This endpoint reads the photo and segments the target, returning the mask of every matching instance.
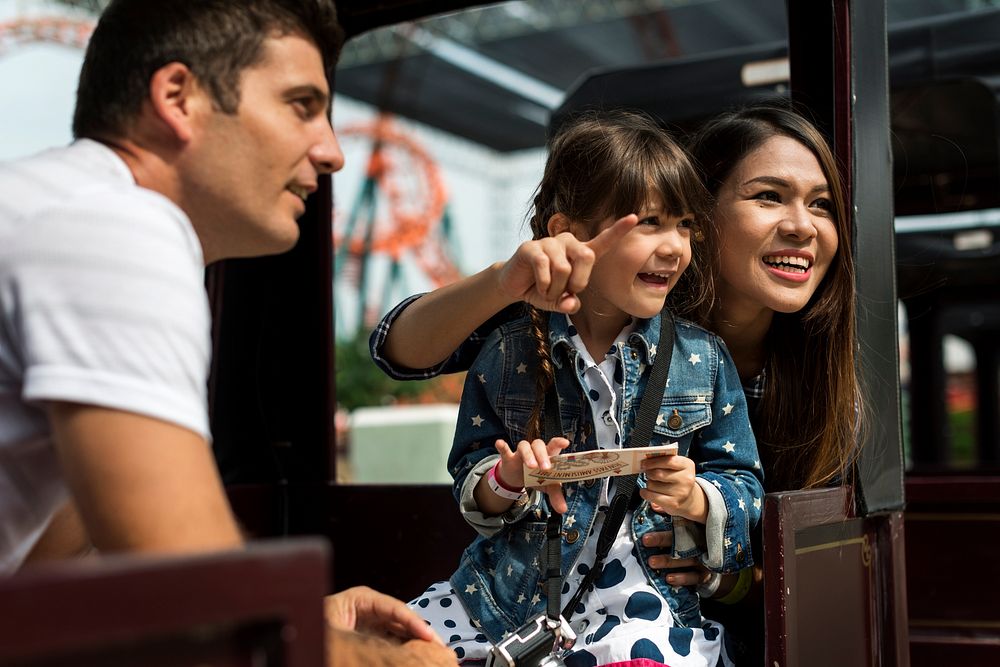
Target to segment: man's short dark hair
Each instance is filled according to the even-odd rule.
[[[189,67],[222,112],[236,113],[240,98],[240,74],[245,69],[260,62],[264,54],[264,41],[270,36],[300,33],[314,41],[321,53],[329,81],[343,40],[333,0],[113,0],[101,16],[89,43],[81,73],[72,130],[76,137],[111,138],[123,136],[148,96],[151,77],[158,69],[171,62],[181,62]]]

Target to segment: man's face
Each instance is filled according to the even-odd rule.
[[[265,39],[263,61],[243,71],[240,82],[240,102],[235,116],[213,110],[202,119],[181,173],[185,206],[202,241],[206,263],[225,257],[254,256],[284,252],[294,246],[300,233],[296,220],[305,210],[305,198],[316,189],[319,175],[338,171],[343,165],[343,156],[327,116],[330,95],[320,54],[310,39],[294,34]]]

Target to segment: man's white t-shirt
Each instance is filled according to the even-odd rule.
[[[112,408],[162,419],[209,437],[206,383],[211,352],[209,308],[203,282],[204,268],[200,244],[187,216],[167,198],[136,185],[127,165],[110,149],[95,141],[81,140],[69,146],[0,166],[0,573],[13,571],[20,565],[67,494],[46,415],[47,401],[66,401]]]

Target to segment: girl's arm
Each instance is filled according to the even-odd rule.
[[[705,528],[707,551],[702,558],[706,566],[716,571],[731,572],[750,566],[754,562],[751,547],[751,533],[760,520],[764,493],[762,472],[755,439],[751,429],[746,401],[735,366],[721,339],[714,338],[718,347],[718,365],[712,403],[712,422],[699,432],[691,446],[689,456],[697,462],[697,482],[705,492],[709,507]]]
[[[503,329],[498,329],[489,336],[466,377],[456,427],[454,443],[448,459],[448,469],[454,480],[452,493],[458,502],[463,518],[484,537],[492,537],[510,523],[518,520],[539,501],[538,492],[532,492],[521,502],[510,501],[504,509],[482,502],[482,498],[476,496],[482,484],[486,484],[489,471],[500,461],[494,444],[499,440],[507,441],[511,437],[498,409],[501,386],[499,375],[503,366],[503,353],[500,349]]]

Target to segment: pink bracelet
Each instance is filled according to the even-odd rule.
[[[488,471],[487,479],[491,490],[498,496],[510,500],[518,500],[525,492],[525,488],[518,489],[508,486],[500,477],[498,473],[500,462],[498,461],[496,465]]]

